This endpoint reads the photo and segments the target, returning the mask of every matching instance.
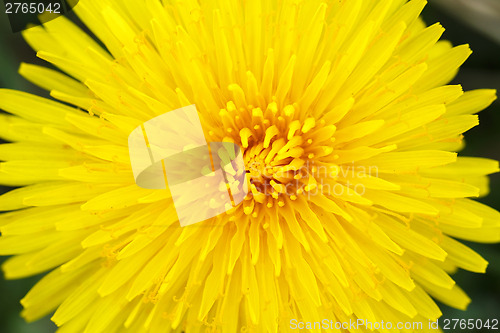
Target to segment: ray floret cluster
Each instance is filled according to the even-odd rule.
[[[17,187],[0,197],[0,255],[14,255],[2,265],[6,278],[13,279],[48,272],[22,300],[24,318],[31,322],[49,314],[62,332],[286,332],[291,319],[341,322],[359,319],[396,322],[436,320],[442,313],[434,300],[465,310],[470,300],[449,275],[459,268],[484,273],[488,262],[457,239],[489,243],[500,241],[500,213],[470,198],[488,194],[488,174],[499,171],[497,162],[482,158],[456,156],[463,146],[463,133],[478,124],[477,114],[497,98],[493,89],[464,92],[459,85],[447,85],[471,52],[467,45],[454,47],[440,38],[444,30],[439,23],[427,27],[419,17],[425,0],[237,1],[81,0],[74,10],[94,36],[89,35],[63,16],[22,33],[39,57],[54,67],[22,63],[20,75],[51,92],[52,100],[3,88],[0,94],[0,137],[10,143],[0,144],[0,184]],[[146,121],[164,113],[195,103],[208,141],[233,142],[241,147],[248,174],[249,193],[240,206],[207,221],[181,228],[168,190],[146,190],[135,185],[126,144],[129,133]]]

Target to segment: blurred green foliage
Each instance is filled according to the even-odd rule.
[[[440,21],[446,29],[444,38],[450,40],[454,45],[469,44],[474,52],[463,67],[453,83],[462,84],[465,90],[481,88],[497,88],[500,92],[500,45],[479,34],[466,25],[433,6],[432,1],[424,11],[424,20],[429,24]],[[478,244],[465,242],[472,248],[484,256],[490,263],[487,274],[478,274],[462,271],[453,276],[456,281],[472,298],[472,302],[466,312],[461,311],[442,305],[443,318],[487,319],[500,317],[500,244]],[[0,12],[0,87],[27,91],[42,96],[49,97],[48,93],[23,79],[17,72],[20,62],[25,62],[48,65],[41,60],[35,57],[35,53],[25,43],[20,33],[11,33],[6,14]],[[54,332],[56,328],[47,317],[35,323],[26,324],[19,314],[22,309],[19,301],[43,274],[29,279],[9,281],[0,278],[0,333],[37,333]],[[500,160],[500,102],[496,101],[488,110],[480,113],[480,125],[466,134],[467,145],[461,155],[484,157]],[[491,194],[479,200],[497,209],[500,209],[500,174],[491,176]],[[0,187],[0,193],[9,189]],[[491,332],[485,330],[475,332]]]

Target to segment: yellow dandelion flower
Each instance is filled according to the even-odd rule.
[[[48,90],[58,102],[17,91],[0,90],[0,107],[9,113],[0,114],[0,137],[11,142],[0,146],[0,184],[20,187],[0,196],[0,225],[0,255],[15,255],[2,264],[6,278],[15,279],[49,271],[22,300],[24,318],[30,322],[51,313],[61,332],[285,332],[292,328],[292,320],[345,322],[362,319],[372,322],[433,321],[442,314],[432,298],[463,310],[470,301],[449,275],[458,268],[484,273],[488,262],[455,238],[481,242],[500,242],[500,213],[469,198],[487,194],[487,175],[499,171],[497,162],[480,158],[456,157],[463,144],[462,133],[479,124],[476,114],[495,100],[495,90],[462,91],[461,86],[447,85],[471,52],[467,45],[454,47],[440,38],[444,28],[437,24],[426,27],[419,17],[426,0],[258,1],[81,0],[74,10],[96,38],[91,37],[63,16],[22,33],[39,57],[60,70],[22,63],[20,75]],[[249,193],[237,208],[197,224],[180,227],[169,191],[139,188],[134,182],[127,144],[128,133],[146,121],[164,113],[195,103],[208,141],[229,141],[241,146],[249,180]]]

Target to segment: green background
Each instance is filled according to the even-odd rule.
[[[424,12],[424,18],[427,23],[441,22],[446,29],[444,38],[452,41],[456,45],[468,43],[474,52],[453,82],[462,84],[465,90],[481,88],[497,88],[500,92],[500,45],[494,42],[433,5],[431,0]],[[479,244],[464,242],[485,257],[490,263],[486,274],[476,274],[460,270],[453,278],[473,298],[468,310],[464,312],[441,305],[443,313],[442,319],[447,318],[483,319],[500,318],[500,244]],[[2,8],[0,15],[0,87],[21,90],[48,97],[48,93],[23,79],[17,72],[21,61],[45,65],[26,44],[19,33],[12,33],[8,24],[7,17]],[[26,324],[19,314],[21,310],[20,300],[42,275],[26,279],[7,281],[0,277],[0,333],[37,333],[54,332],[56,328],[47,317],[34,323]],[[496,101],[493,106],[480,114],[480,125],[466,133],[467,146],[461,155],[467,156],[486,157],[500,160],[500,102]],[[491,194],[479,200],[497,209],[500,209],[500,175],[491,175]],[[0,187],[0,193],[9,189]],[[6,259],[0,256],[0,262]]]

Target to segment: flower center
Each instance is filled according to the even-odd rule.
[[[315,174],[317,164],[323,164],[326,158],[332,160],[334,125],[325,126],[325,121],[305,116],[305,112],[299,112],[297,104],[288,105],[280,110],[274,101],[264,106],[254,106],[250,105],[238,107],[235,102],[231,101],[219,113],[223,126],[215,126],[209,133],[210,139],[234,142],[242,147],[249,186],[249,193],[247,199],[271,207],[275,204],[282,206],[287,199],[296,200],[298,195],[315,190],[322,190],[317,180],[318,174]]]

